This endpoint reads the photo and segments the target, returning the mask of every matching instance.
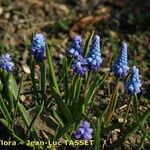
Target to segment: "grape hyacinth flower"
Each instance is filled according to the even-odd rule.
[[[73,65],[72,66],[74,74],[81,76],[85,75],[85,74],[87,70],[86,66],[87,64],[86,59],[84,59],[80,54],[74,61]]]
[[[78,35],[76,35],[73,39],[73,40],[69,48],[68,52],[70,56],[76,57],[80,55],[82,55],[83,51],[82,46],[82,38]]]
[[[126,85],[125,86],[125,91],[126,89],[127,93],[132,94],[136,94],[140,92],[141,82],[141,81],[139,77],[139,69],[135,66],[133,66],[131,70],[131,75]]]
[[[102,62],[101,54],[100,45],[100,37],[97,35],[95,35],[93,39],[92,45],[91,45],[88,56],[87,57],[87,61],[89,69],[94,70],[92,71],[97,71],[100,66],[100,65]]]
[[[88,140],[92,139],[92,134],[93,130],[90,126],[90,124],[86,121],[82,121],[79,125],[78,129],[77,130],[74,135],[75,139]]]
[[[127,64],[128,63],[127,56],[127,44],[124,42],[122,42],[121,45],[120,52],[116,61],[114,65],[113,66],[113,70],[114,74],[118,77],[125,77],[127,74],[129,68]]]
[[[10,55],[8,54],[3,54],[1,58],[0,59],[0,68],[1,68],[9,72],[11,72],[13,67],[14,67],[14,63],[13,63]]]
[[[29,49],[31,49],[31,53],[33,54],[36,61],[36,62],[41,61],[43,61],[45,58],[44,53],[46,49],[46,47],[45,38],[43,34],[39,33],[37,34],[35,34],[34,38],[33,36],[33,40],[31,44],[31,48]]]

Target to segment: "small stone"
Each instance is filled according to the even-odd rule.
[[[4,8],[0,7],[0,15],[4,14],[3,13],[3,9]]]
[[[23,95],[22,96],[21,94],[20,99],[23,103],[26,99],[27,98]]]
[[[122,118],[118,118],[118,122],[121,123],[125,122],[123,121],[125,120]],[[126,122],[128,121],[124,121]]]
[[[5,18],[8,19],[10,18],[10,13],[9,12],[5,14]]]
[[[32,73],[31,72],[29,66],[25,64],[25,65],[22,66],[24,72],[28,74]]]

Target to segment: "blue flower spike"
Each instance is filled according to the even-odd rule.
[[[87,64],[86,59],[84,59],[80,54],[74,61],[73,65],[72,66],[72,67],[74,74],[81,76],[85,75],[85,74],[87,70],[86,66]]]
[[[142,84],[141,85],[141,81],[139,77],[139,69],[135,66],[133,66],[131,70],[131,75],[125,86],[125,90],[126,90],[128,94],[137,94],[141,91],[140,88]]]
[[[100,37],[97,35],[95,35],[93,39],[93,41],[88,54],[87,58],[88,68],[93,71],[97,71],[99,68],[102,62],[101,54],[100,43]]]
[[[78,129],[77,130],[74,135],[75,139],[88,140],[92,139],[92,134],[93,130],[90,126],[90,124],[86,121],[82,121],[79,125]]]
[[[120,51],[117,59],[113,67],[113,71],[116,77],[125,77],[127,75],[129,67],[128,67],[127,52],[127,45],[124,41],[123,43],[122,41]]]
[[[14,66],[14,62],[13,64],[11,57],[8,53],[4,54],[3,54],[0,59],[0,68],[1,68],[9,72],[11,72]]]
[[[77,57],[80,55],[82,55],[83,51],[82,46],[82,38],[78,35],[76,35],[73,39],[71,44],[70,45],[68,52],[70,56]]]
[[[31,44],[31,48],[29,49],[31,49],[31,53],[33,54],[36,61],[36,62],[43,61],[45,58],[44,54],[46,50],[46,46],[45,39],[44,35],[40,33],[36,34],[35,33],[35,37],[34,35],[33,40]]]

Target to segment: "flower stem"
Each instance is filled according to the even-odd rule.
[[[14,112],[13,118],[11,126],[12,131],[14,126],[14,125],[17,112],[18,108],[19,99],[22,86],[23,82],[24,74],[22,74],[21,79],[21,81],[19,87],[17,98],[15,107]]]
[[[133,102],[134,106],[133,108],[136,121],[139,126],[139,127],[141,130],[143,135],[145,135],[146,131],[147,132],[144,128],[140,121],[138,109],[138,98],[136,94],[134,96],[134,102],[133,100],[134,104]],[[148,132],[147,136],[150,138],[150,133]]]
[[[40,84],[41,88],[40,86],[41,90],[43,99],[46,101],[47,97],[46,99],[46,69],[45,62],[41,62],[40,64],[41,78],[41,84],[40,82],[41,86]]]
[[[85,86],[84,93],[84,97],[88,89],[89,85],[92,75],[92,71],[90,71],[88,75],[87,81]]]
[[[46,90],[46,69],[45,64],[46,63],[42,62],[40,64],[41,78],[41,90],[44,91]]]
[[[75,96],[76,94],[75,98],[75,102],[77,102],[79,98],[82,84],[83,79],[82,78],[81,76],[78,80],[76,93]]]
[[[132,99],[130,95],[129,97],[127,107],[128,107],[126,112],[125,115],[123,122],[122,128],[123,127],[124,129],[126,121],[127,120],[127,116],[128,116],[131,105]]]
[[[35,104],[37,104],[38,100],[38,93],[37,90],[38,92],[35,79],[35,74],[34,76],[35,72],[34,66],[35,68],[34,64],[35,65],[32,55],[30,53],[30,66],[31,74],[31,78],[33,86],[32,89],[33,87],[34,97],[33,99],[35,100]]]

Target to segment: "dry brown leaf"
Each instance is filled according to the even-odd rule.
[[[125,5],[125,1],[123,0],[110,0],[107,2],[115,6],[120,7],[124,7]]]
[[[76,21],[70,29],[70,36],[72,36],[73,35],[75,31],[77,31],[82,28],[83,29],[90,25],[92,25],[99,22],[108,20],[109,16],[110,18],[110,12],[109,14],[110,10],[109,8],[108,11],[104,14],[100,16],[96,16],[92,15],[88,16],[85,17],[80,19],[81,20]]]

